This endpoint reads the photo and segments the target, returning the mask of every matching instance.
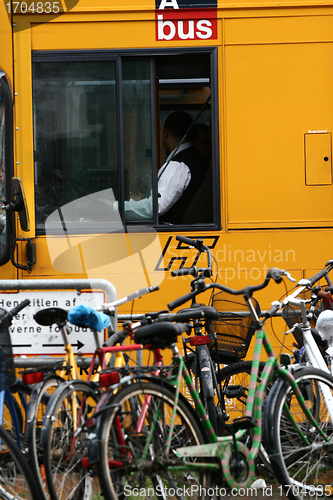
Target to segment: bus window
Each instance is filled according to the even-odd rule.
[[[153,178],[152,157],[151,96],[150,65],[149,60],[129,60],[123,59],[122,64],[122,91],[123,113],[123,132],[124,152],[124,172],[129,183],[128,192],[125,192],[125,200],[131,199],[135,201],[143,200],[147,200],[147,215],[143,220],[153,222],[153,199],[151,194],[153,190]],[[125,202],[125,220],[127,223],[140,220],[137,213],[130,210],[126,210],[126,200]]]
[[[46,53],[35,51],[33,55],[33,86],[36,229],[39,234],[44,232],[46,218],[60,207],[75,200],[103,190],[112,189],[114,198],[110,202],[110,210],[119,212],[125,224],[138,224],[159,225],[158,200],[158,171],[164,160],[163,145],[159,140],[165,118],[171,111],[183,110],[189,113],[196,124],[206,125],[211,132],[211,110],[213,103],[208,99],[211,92],[211,52],[201,50],[196,53],[135,56],[131,54],[116,54],[105,51]],[[79,232],[103,232],[103,223],[108,218],[102,210],[87,217],[78,216],[72,225],[79,224]],[[208,214],[188,215],[186,224],[214,223],[211,209]],[[212,204],[212,182],[205,180],[208,203]]]
[[[213,223],[213,200],[212,177],[212,147],[211,124],[211,98],[209,57],[205,54],[200,54],[196,61],[192,60],[192,55],[173,56],[172,67],[167,70],[165,62],[161,56],[156,62],[156,73],[159,77],[159,100],[161,137],[163,133],[163,125],[167,117],[174,111],[181,110],[190,114],[193,120],[193,125],[189,134],[189,139],[204,158],[208,167],[200,186],[188,204],[181,221],[185,224],[202,224]],[[166,158],[162,140],[159,148],[161,153],[160,164],[164,162]]]
[[[117,133],[116,112],[115,61],[101,62],[75,61],[70,63],[54,62],[33,63],[33,101],[34,105],[35,171],[36,228],[42,227],[47,217],[58,208],[70,202],[98,191],[112,187],[117,196],[118,179],[117,160]],[[92,214],[93,222],[101,222],[102,214]]]

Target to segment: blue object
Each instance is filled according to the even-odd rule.
[[[84,327],[89,327],[95,330],[100,331],[106,328],[111,324],[109,316],[103,313],[94,310],[92,307],[83,305],[76,306],[69,311],[67,317],[69,322],[77,326]]]

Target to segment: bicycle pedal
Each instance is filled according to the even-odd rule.
[[[240,417],[233,420],[233,421],[230,426],[231,432],[234,433],[241,429],[249,429],[254,428],[257,424],[255,420],[251,417]]]
[[[269,479],[274,479],[275,477],[274,475],[265,465],[261,464],[257,464],[256,467],[256,471],[257,475],[260,475],[265,477]]]

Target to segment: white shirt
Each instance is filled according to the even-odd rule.
[[[192,143],[187,142],[181,145],[178,149],[176,148],[168,157],[165,163],[161,168],[162,173],[158,175],[158,209],[159,215],[163,215],[173,205],[179,200],[191,181],[191,175],[189,167],[183,162],[173,161],[169,159],[173,157],[175,151],[177,153],[192,146]],[[152,219],[153,214],[152,201],[152,193],[149,197],[138,201],[133,200],[125,201],[124,206],[127,220],[133,220]],[[118,201],[114,205],[114,210],[118,210]]]

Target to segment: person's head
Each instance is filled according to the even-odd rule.
[[[180,142],[188,131],[193,121],[189,113],[182,111],[176,111],[169,114],[165,121],[164,125],[163,142],[166,153],[169,154]],[[183,142],[187,142],[186,138]]]
[[[209,162],[211,161],[212,152],[211,149],[211,143],[210,130],[208,125],[202,124],[195,124],[191,130],[190,137],[191,141],[195,146],[201,153],[204,158]]]
[[[131,187],[130,196],[133,200],[140,200],[149,197],[152,185],[151,176],[149,173],[141,173],[136,175],[136,176],[131,183]]]

